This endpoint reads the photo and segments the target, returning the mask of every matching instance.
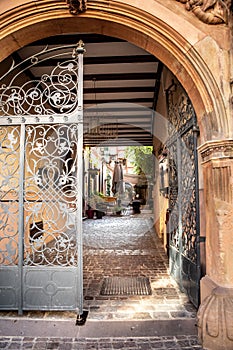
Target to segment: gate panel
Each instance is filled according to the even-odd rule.
[[[181,257],[179,253],[181,246],[181,219],[180,212],[181,214],[180,205],[180,201],[178,197],[180,193],[178,191],[178,178],[179,174],[178,169],[178,158],[179,160],[178,152],[177,141],[169,145],[169,209],[170,213],[169,224],[169,249],[170,271],[173,276],[177,281],[181,281],[181,272],[180,268],[181,264]]]
[[[196,117],[190,101],[184,92],[182,92],[177,104],[174,104],[172,93],[167,95],[167,99],[169,115],[169,135],[171,135],[167,145],[169,153],[169,164],[170,168],[169,175],[169,210],[170,214],[168,232],[169,230],[169,251],[170,271],[178,283],[182,291],[186,292],[193,304],[198,307],[199,301],[200,263],[199,240],[199,208],[198,185],[197,137]]]
[[[199,242],[199,211],[198,194],[197,163],[196,136],[192,126],[191,128],[182,135],[182,140],[185,146],[181,148],[181,201],[182,223],[182,277],[184,289],[186,290],[191,301],[197,306],[199,305],[199,291],[200,269]]]
[[[0,129],[0,211],[0,309],[17,309],[19,304],[20,294],[20,273],[18,264],[19,260],[18,242],[19,232],[18,228],[19,208],[19,173],[20,127],[14,126],[3,127],[3,125]]]
[[[78,135],[77,124],[55,124],[53,125],[34,125],[26,127],[25,152],[24,198],[24,219],[25,223],[24,242],[23,285],[23,301],[24,309],[36,308],[40,309],[58,309],[62,307],[77,308],[76,299],[78,284],[78,260],[77,235],[81,234],[77,230],[77,203],[78,187],[77,176],[78,160],[77,153]]]
[[[0,309],[18,309],[20,314],[24,310],[78,310],[79,314],[83,312],[82,247],[82,176],[83,120],[83,60],[84,46],[81,40],[76,47],[68,46],[45,49],[17,64],[13,62],[11,68],[0,79],[0,203]],[[27,81],[27,69],[52,58],[58,61],[50,73],[43,74],[40,79]]]

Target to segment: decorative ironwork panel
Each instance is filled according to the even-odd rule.
[[[69,60],[58,64],[49,75],[45,74],[38,80],[26,82],[22,85],[17,85],[18,74],[14,75],[11,80],[7,85],[3,84],[0,89],[1,102],[0,103],[0,114],[15,117],[15,116],[38,115],[53,115],[56,110],[56,114],[68,114],[74,111],[77,106],[78,73],[78,62],[73,60]],[[36,65],[39,60],[38,56],[31,57],[31,65]]]
[[[178,215],[179,211],[178,206],[178,184],[177,161],[177,144],[175,141],[169,148],[169,200],[170,220],[169,218],[170,224],[170,239],[173,245],[178,249],[179,245],[179,219]]]
[[[77,309],[81,315],[83,309],[82,252],[82,175],[83,117],[83,43],[81,40],[76,47],[66,46],[45,49],[17,64],[13,62],[11,67],[0,79],[0,140],[0,260],[0,309],[17,309],[21,313],[25,310],[54,310]],[[28,80],[27,71],[52,58],[57,60],[57,64],[50,73],[42,75],[40,79]]]
[[[19,259],[18,242],[18,238],[19,196],[19,161],[20,127],[13,126],[4,126],[0,128],[0,309],[17,309],[19,297],[19,285],[20,287],[18,265]]]
[[[168,113],[169,123],[168,125],[170,138],[168,142],[170,144],[176,139],[186,132],[186,130],[196,123],[196,119],[194,110],[190,101],[187,95],[183,91],[179,96],[175,93],[173,97],[173,93],[168,91],[167,94]],[[175,98],[178,101],[174,102]]]
[[[42,265],[77,266],[77,248],[76,239],[75,216],[77,208],[76,198],[78,194],[77,179],[77,154],[76,147],[78,138],[77,125],[73,124],[69,125],[58,125],[49,125],[27,126],[26,131],[24,196],[25,204],[25,233],[24,250],[25,254],[24,265]]]
[[[199,210],[198,187],[197,137],[197,130],[195,114],[191,103],[181,87],[176,92],[167,94],[167,99],[169,119],[169,132],[170,138],[167,143],[170,169],[169,174],[169,209],[170,213],[169,224],[169,256],[171,273],[177,281],[181,289],[186,292],[195,306],[199,305],[200,256],[199,249]]]
[[[0,265],[4,265],[10,266],[18,264],[18,226],[19,204],[19,155],[20,133],[20,127],[12,126],[0,127]]]
[[[81,121],[83,109],[82,102],[82,93],[79,92],[83,89],[82,83],[83,75],[83,61],[84,45],[81,39],[76,48],[71,45],[53,48],[46,47],[41,51],[19,63],[13,61],[10,68],[0,79],[0,124],[5,125],[12,124],[31,123],[49,123],[58,122],[63,123],[68,122]],[[32,80],[28,80],[27,75],[28,70],[35,70],[43,63],[51,59],[58,62],[49,73],[42,74],[40,78]]]
[[[181,172],[182,183],[181,192],[181,196],[182,200],[181,204],[182,218],[182,254],[193,262],[197,262],[197,246],[198,232],[196,216],[197,216],[196,199],[196,187],[197,187],[195,174],[197,165],[194,158],[194,155],[196,151],[194,148],[194,139],[193,131],[194,130],[190,129],[183,135],[182,140],[185,147],[181,147],[181,165],[182,163]]]

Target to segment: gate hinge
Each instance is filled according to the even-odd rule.
[[[198,242],[201,243],[205,243],[206,241],[206,237],[205,236],[201,236],[198,238]]]

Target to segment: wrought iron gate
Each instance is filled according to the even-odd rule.
[[[83,290],[82,271],[82,174],[83,124],[83,45],[81,41],[76,47],[68,46],[60,48],[45,49],[20,63],[14,64],[1,79],[0,94],[0,251],[0,309],[15,310],[21,313],[25,310],[76,310],[82,315]],[[29,68],[34,68],[41,62],[55,57],[58,62],[50,74],[44,74],[41,78],[28,81],[27,74]]]
[[[169,257],[170,271],[178,283],[182,291],[186,292],[190,300],[197,308],[199,304],[200,259],[199,236],[200,238],[199,219],[198,171],[197,144],[198,129],[196,118],[192,105],[184,91],[178,87],[179,95],[167,90],[167,99],[169,126],[169,139],[167,144],[169,163],[169,219],[168,223],[169,243]]]

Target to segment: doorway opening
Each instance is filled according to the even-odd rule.
[[[69,194],[73,198],[71,191],[75,187],[74,201],[69,202],[69,209],[75,215],[68,215],[68,209],[58,211],[67,214],[65,226],[75,226],[74,232],[85,232],[77,247],[83,242],[84,252],[79,251],[79,272],[84,274],[84,299],[80,275],[69,278],[75,281],[73,288],[80,301],[79,309],[86,307],[97,317],[106,300],[106,312],[101,313],[103,317],[120,317],[119,310],[125,311],[127,307],[125,303],[129,301],[131,306],[128,316],[149,318],[158,316],[155,310],[162,309],[165,318],[170,316],[167,311],[168,305],[175,315],[180,312],[191,318],[194,310],[185,294],[180,294],[179,289],[168,273],[169,265],[166,253],[171,251],[170,270],[191,298],[193,288],[197,288],[195,305],[198,306],[199,281],[198,226],[191,230],[196,219],[197,179],[192,173],[188,178],[178,176],[188,163],[181,163],[183,159],[192,160],[196,145],[192,140],[196,122],[190,102],[183,93],[177,101],[170,98],[176,98],[177,90],[168,89],[167,94],[162,84],[171,78],[171,73],[153,56],[123,40],[98,35],[84,34],[80,36],[86,44],[86,58],[84,54],[84,74],[76,76],[74,60],[80,51],[72,51],[77,35],[66,35],[46,39],[23,48],[14,57],[14,61],[22,61],[27,65],[23,67],[24,79],[29,79],[30,84],[24,83],[21,90],[26,98],[21,110],[14,109],[15,118],[10,116],[7,109],[2,129],[7,131],[4,149],[9,149],[12,144],[9,122],[19,126],[35,122],[36,128],[43,124],[47,133],[43,133],[42,143],[47,145],[53,141],[56,147],[52,148],[53,162],[63,161],[63,166],[59,176],[55,173],[50,161],[49,172],[44,170],[45,165],[34,167],[33,179],[37,179],[36,185],[40,190],[40,178],[47,179],[42,186],[44,191],[51,181],[55,185],[63,180]],[[87,182],[84,174],[79,170],[80,158],[87,159],[82,149],[99,145],[103,148],[127,145],[153,146],[153,178],[149,184],[138,183],[128,204],[123,206],[123,198],[114,196],[119,189],[104,194],[107,203],[106,213],[104,207],[95,210],[106,214],[101,219],[89,218],[81,224],[80,215],[76,211],[82,212],[82,220],[86,215],[88,201],[92,197],[85,198],[85,190],[90,191],[91,186],[96,192],[98,180],[102,187],[108,179],[104,177],[102,164],[100,168],[87,167]],[[25,309],[43,309],[54,310],[76,309],[77,305],[66,305],[62,297],[57,302],[58,283],[54,276],[60,274],[51,270],[52,274],[48,277],[46,273],[42,285],[36,286],[44,293],[40,303],[35,306],[33,298],[29,297],[29,301]],[[128,289],[133,282],[128,278],[147,278],[150,283],[148,296],[140,295],[140,304],[134,295],[107,296],[100,292],[109,277],[120,277],[124,288]],[[58,40],[60,44],[70,40],[70,44],[61,48],[64,57],[58,65],[64,74],[55,74],[55,80],[49,80],[52,87],[61,90],[50,92],[42,87],[48,82],[52,66],[58,68],[55,55],[51,60],[49,48],[41,51],[43,59],[38,59],[37,52],[38,46],[48,44],[52,46]],[[22,285],[24,296],[29,295],[30,283],[35,282],[35,277],[29,277],[27,293],[21,277],[26,278],[34,268],[30,264],[29,271],[22,272],[25,261],[19,267],[17,259],[6,266],[1,266],[1,274],[14,272]],[[13,93],[12,74],[7,80],[9,95],[4,90],[5,106],[10,105],[10,113],[21,95]],[[42,233],[39,239],[48,234],[45,224],[35,223],[31,225],[29,246],[35,243],[34,229]],[[180,205],[183,199],[179,190],[183,185],[188,192],[194,179],[193,195],[185,208]],[[22,296],[20,291],[13,296],[14,303],[8,304],[3,300],[3,308],[17,309]],[[36,156],[41,160],[41,130],[35,133],[35,143],[31,147],[39,152]],[[76,124],[84,127],[77,134],[73,129],[65,136],[65,144],[60,141],[57,147],[57,139],[62,140],[66,128]],[[62,123],[62,128],[58,138],[54,138],[52,133],[47,132],[56,121],[58,129]],[[11,205],[13,201],[4,195],[1,200],[2,216],[6,214],[6,198]],[[43,107],[50,107],[51,113],[44,114],[41,100],[42,91],[47,100]],[[59,245],[73,244],[67,232],[65,239],[59,239]],[[78,88],[84,84],[83,95],[79,90],[73,95],[77,82],[74,77],[83,78],[78,83]],[[118,217],[115,206],[124,207],[124,215]],[[176,123],[171,132],[169,128],[169,118],[174,119]],[[20,199],[23,203],[24,186],[19,185]],[[138,213],[133,204],[144,199]],[[25,244],[22,236],[13,240],[16,245],[21,239],[20,248]],[[165,166],[161,175],[161,163],[166,164],[165,158],[168,162],[168,170]],[[167,219],[162,236],[161,221]],[[58,153],[64,148],[66,155],[63,159]],[[4,165],[9,158],[5,150],[3,158]],[[67,56],[73,53],[74,56],[67,65]],[[24,108],[30,99],[30,113]],[[78,135],[77,141],[69,141],[67,146],[66,141]],[[4,290],[13,290],[13,285],[4,286]],[[35,102],[37,116],[31,114]],[[63,265],[65,276],[61,279],[66,282],[67,270]],[[48,198],[43,195],[40,202],[48,202]],[[32,130],[28,126],[26,135],[31,136]],[[154,111],[158,109],[164,112],[164,117]],[[71,118],[65,109],[71,107]],[[184,149],[180,140],[185,135]],[[3,235],[12,241],[8,234],[3,230]],[[177,308],[177,300],[181,301],[181,309]],[[24,178],[25,174],[21,169],[19,177]],[[183,252],[187,253],[187,259],[182,260]],[[19,161],[25,152],[21,148]],[[49,214],[54,215],[50,203]],[[84,104],[84,116],[82,112],[82,97]],[[79,160],[73,161],[79,151]],[[160,306],[156,309],[158,298],[161,302]],[[180,158],[177,151],[184,150]],[[58,207],[64,209],[62,200]],[[111,200],[115,200],[113,212]],[[57,247],[45,247],[51,251]],[[120,165],[118,156],[115,165]],[[157,210],[162,201],[162,210]],[[187,225],[182,225],[184,216]],[[21,218],[21,229],[25,226]],[[129,196],[131,191],[129,182],[128,188]],[[189,217],[195,218],[190,224]],[[41,86],[35,85],[39,79]],[[54,298],[56,302],[47,303]],[[111,306],[115,311],[109,313]],[[31,164],[36,165],[33,157]],[[47,150],[51,155],[51,146]],[[197,171],[197,162],[193,169]],[[112,191],[115,182],[111,182]],[[189,128],[185,128],[186,120]],[[77,95],[80,99],[77,105]],[[185,218],[184,212],[189,214]],[[173,302],[174,309],[169,302]],[[84,196],[80,196],[83,190]]]

